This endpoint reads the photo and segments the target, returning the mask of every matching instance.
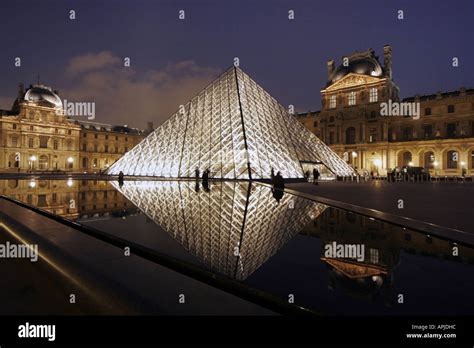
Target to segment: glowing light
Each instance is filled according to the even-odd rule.
[[[31,180],[29,184],[30,189],[31,188],[35,188],[36,186],[36,181],[32,180]]]
[[[413,166],[414,163],[413,162],[409,162],[408,165],[409,166]]]
[[[73,185],[73,181],[70,177],[67,181],[67,185],[68,187],[72,187]]]
[[[33,154],[30,158],[30,161],[35,162],[37,159],[38,158],[34,155]]]
[[[353,157],[357,157],[358,156],[357,152],[353,151],[352,154]]]
[[[461,164],[461,166],[463,166],[467,163],[463,161],[459,164]]]
[[[201,173],[209,168],[211,177],[230,179],[253,179],[270,178],[272,169],[286,178],[304,178],[301,162],[324,163],[335,175],[348,176],[355,174],[354,169],[305,127],[269,94],[239,68],[232,67],[219,77],[188,103],[184,105],[161,126],[157,128],[140,143],[109,167],[107,174],[117,175],[121,172],[126,175],[155,176],[174,178],[183,177],[195,177],[196,167]],[[206,94],[206,98],[199,97]]]
[[[68,163],[73,163],[74,161],[73,157],[68,157],[67,160]]]
[[[380,167],[382,163],[383,162],[379,159],[374,159],[374,160],[373,162],[376,167]]]
[[[434,162],[433,163],[434,166],[438,166],[440,164],[436,161]]]

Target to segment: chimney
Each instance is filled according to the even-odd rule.
[[[383,47],[384,57],[384,68],[386,72],[386,76],[391,80],[392,80],[392,49],[390,45],[386,45]]]
[[[19,83],[18,88],[18,99],[21,100],[19,99],[23,98],[24,94],[24,87],[23,83]]]
[[[335,68],[335,64],[333,59],[329,59],[331,60],[328,60],[327,65],[328,78],[329,80]]]
[[[154,128],[153,127],[153,122],[147,122],[147,130],[149,133],[153,132]]]

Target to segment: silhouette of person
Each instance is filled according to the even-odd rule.
[[[121,170],[118,175],[118,182],[120,187],[122,187],[124,182],[124,174]]]
[[[207,192],[210,190],[209,185],[209,173],[210,173],[209,169],[206,169],[203,173],[202,177],[203,185],[204,190]]]
[[[320,176],[320,174],[317,168],[314,168],[313,171],[313,183],[314,185],[318,185],[318,180]]]

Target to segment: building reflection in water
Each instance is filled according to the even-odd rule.
[[[159,225],[192,254],[210,268],[231,277],[241,280],[245,279],[264,263],[292,238],[301,231],[303,227],[315,219],[326,209],[325,205],[291,195],[286,194],[277,201],[273,196],[271,189],[262,185],[233,181],[214,182],[208,190],[197,190],[195,181],[127,181],[122,186],[112,183],[116,188],[150,218]]]
[[[136,207],[110,185],[107,181],[89,180],[41,180],[33,179],[31,180],[0,180],[0,194],[10,197],[68,219],[76,221],[82,221],[92,219],[103,218],[108,216],[129,215],[137,212]]]
[[[357,298],[374,298],[381,295],[387,305],[392,304],[395,298],[393,291],[395,284],[394,270],[401,266],[401,253],[436,258],[465,263],[474,263],[474,250],[470,247],[456,244],[448,240],[434,237],[347,211],[332,208],[328,208],[319,217],[303,229],[302,234],[316,237],[321,240],[321,250],[320,259],[327,265],[328,273],[328,290],[339,291]],[[365,253],[363,262],[352,259],[336,258],[325,257],[324,245],[334,243],[349,245],[363,245]],[[453,256],[453,248],[457,248],[457,256]],[[411,267],[411,265],[403,265],[403,267]]]

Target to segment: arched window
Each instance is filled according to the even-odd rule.
[[[454,150],[449,150],[451,151],[447,151],[446,156],[447,156],[446,161],[446,165],[447,169],[457,169],[458,167],[458,162],[459,156],[458,152]]]
[[[82,167],[84,168],[88,168],[88,158],[86,157],[85,156],[82,160]]]
[[[348,127],[346,130],[346,144],[355,144],[356,140],[356,131],[354,127]]]
[[[410,162],[412,162],[412,155],[410,151],[406,151],[404,152],[399,154],[398,159],[398,163],[399,167],[408,166],[409,166]]]
[[[432,151],[428,151],[424,153],[424,168],[431,169],[435,168],[434,167],[435,157],[433,152]]]

